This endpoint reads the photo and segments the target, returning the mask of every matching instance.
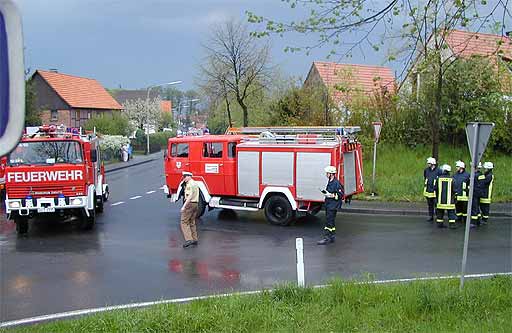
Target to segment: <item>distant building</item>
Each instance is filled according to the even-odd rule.
[[[349,64],[343,64],[331,62],[326,62],[314,61],[311,67],[304,83],[305,87],[323,87],[337,105],[343,105],[356,96],[368,96],[372,94],[386,92],[395,92],[395,78],[390,67]]]
[[[128,101],[134,101],[139,99],[144,101],[148,97],[147,90],[116,90],[111,92],[113,96],[119,104],[124,105]],[[150,91],[149,98],[152,100],[156,98],[162,99],[160,105],[162,112],[172,112],[172,101],[168,100],[163,100],[160,94],[157,90],[152,90],[154,91]]]
[[[87,120],[96,115],[109,114],[122,110],[122,106],[113,98],[97,80],[69,75],[52,71],[37,70],[32,76],[30,80],[35,93],[34,107],[40,112],[41,118],[43,124],[53,124],[58,125],[63,124],[70,127],[83,127]]]

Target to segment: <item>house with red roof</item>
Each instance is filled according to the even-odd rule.
[[[336,104],[341,105],[345,104],[356,96],[368,96],[374,94],[386,92],[391,93],[395,92],[396,87],[395,82],[395,77],[390,67],[368,65],[346,64],[315,61],[311,67],[304,83],[304,87],[312,87],[319,86],[324,87]]]
[[[97,80],[93,79],[74,76],[53,71],[36,70],[31,79],[31,83],[35,93],[35,99],[34,106],[40,112],[40,116],[43,124],[53,124],[58,125],[63,124],[70,127],[82,127],[91,118],[97,115],[112,114],[124,109],[107,91]]]

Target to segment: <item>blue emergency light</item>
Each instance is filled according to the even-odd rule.
[[[0,156],[5,155],[16,146],[23,130],[25,115],[25,91],[23,53],[23,41],[20,15],[12,0],[0,0]]]

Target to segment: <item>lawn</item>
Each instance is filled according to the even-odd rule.
[[[414,149],[401,145],[394,145],[382,143],[377,147],[376,190],[379,199],[386,201],[425,201],[422,195],[423,187],[423,171],[426,166],[426,158],[430,156],[431,150],[429,146],[420,146]],[[490,161],[494,163],[493,202],[512,202],[512,156],[508,155],[491,153],[485,155],[482,161]],[[460,159],[465,162],[469,173],[469,150],[465,147],[458,148],[441,146],[440,151],[439,165],[448,164],[452,167],[452,175],[455,170],[455,161]],[[373,146],[366,146],[363,153],[364,161],[364,178],[366,195],[371,194]]]
[[[93,315],[76,319],[59,321],[38,325],[20,327],[8,331],[17,332],[168,332],[456,332],[509,332],[512,325],[512,276],[499,276],[488,279],[467,281],[463,292],[459,292],[458,279],[421,281],[398,284],[357,284],[349,282],[336,281],[329,287],[319,289],[285,286],[255,295],[205,299],[185,304],[165,304],[137,310],[121,310]]]

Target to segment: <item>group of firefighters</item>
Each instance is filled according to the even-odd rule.
[[[445,211],[448,216],[448,224],[450,228],[457,228],[456,222],[464,222],[467,217],[467,207],[469,198],[470,174],[466,172],[465,163],[459,160],[455,163],[456,167],[456,172],[452,177],[450,174],[451,170],[451,166],[446,164],[438,168],[435,158],[429,157],[427,160],[427,166],[424,171],[424,188],[423,192],[428,204],[429,222],[433,222],[435,214],[436,218],[436,223],[439,228],[445,228],[444,219]],[[474,187],[471,214],[471,227],[474,228],[478,226],[487,224],[489,217],[493,183],[494,178],[493,173],[493,162],[485,162],[483,165],[479,164],[475,171]]]

